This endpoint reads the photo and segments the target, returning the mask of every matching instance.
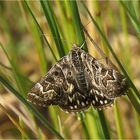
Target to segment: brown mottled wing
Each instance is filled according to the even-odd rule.
[[[120,73],[113,69],[106,67],[89,54],[82,50],[79,50],[81,54],[82,62],[84,65],[84,69],[85,81],[88,81],[86,87],[87,85],[87,90],[89,91],[90,97],[92,104],[95,108],[102,108],[112,104],[114,101],[115,97],[117,97],[123,95],[127,88],[127,86],[126,79]]]
[[[62,67],[60,67],[61,64],[65,64],[64,63],[67,59],[67,55],[60,60],[59,59],[58,63],[53,66],[49,71],[45,77],[44,77],[37,83],[35,85],[30,91],[28,94],[28,101],[33,102],[31,103],[36,104],[40,106],[47,107],[49,105],[58,105],[64,102],[65,102],[62,97],[63,97],[63,90],[67,90],[68,86],[66,81],[65,76],[62,70]],[[63,67],[69,67],[67,62]]]
[[[78,80],[77,79],[77,70],[73,64],[73,63],[71,60],[71,54],[68,55],[64,57],[60,60],[51,68],[46,76],[34,86],[28,94],[28,101],[32,102],[34,104],[45,107],[52,104],[53,105],[58,105],[64,110],[69,111],[67,112],[75,111],[79,111],[84,109],[90,106],[91,103],[89,97],[85,97],[84,94],[85,91],[82,91],[83,88],[81,88],[78,82],[80,81]]]
[[[127,87],[126,79],[118,72],[113,69],[110,69],[106,67],[100,63],[94,58],[90,55],[75,45],[74,44],[73,48],[69,54],[65,56],[60,60],[52,67],[44,78],[36,84],[35,85],[28,94],[28,100],[33,103],[41,106],[45,107],[49,105],[58,105],[63,109],[69,112],[74,111],[78,111],[83,110],[87,108],[92,104],[95,108],[102,108],[112,104],[116,96],[117,97],[123,95]]]

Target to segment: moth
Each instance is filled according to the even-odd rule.
[[[87,53],[75,44],[74,44],[69,54],[61,58],[49,71],[46,76],[41,79],[41,81],[37,82],[34,86],[30,91],[27,98],[31,103],[44,107],[48,107],[50,105],[58,105],[62,109],[69,112],[75,112],[82,111],[86,109],[92,105],[95,108],[100,109],[106,107],[114,103],[115,98],[125,94],[128,87],[127,81],[125,77],[119,72],[102,64],[96,59]]]

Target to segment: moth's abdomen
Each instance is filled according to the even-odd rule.
[[[77,74],[77,78],[80,88],[80,90],[81,88],[83,92],[86,92],[87,92],[88,88],[87,90],[87,85],[84,72]],[[86,93],[86,94],[87,94],[88,93]]]
[[[83,91],[81,92],[87,92],[87,83],[86,82],[84,70],[85,66],[83,64],[81,56],[81,53],[79,49],[78,49],[75,51],[76,50],[72,51],[71,57],[72,59],[72,63],[74,67],[74,68],[76,71],[76,72],[75,76],[78,83],[78,87]]]

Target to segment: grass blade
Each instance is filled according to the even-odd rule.
[[[85,115],[82,111],[82,113],[78,113],[78,117],[80,117],[80,119],[84,132],[84,133],[86,137],[86,139],[90,139],[90,136],[87,125],[87,121],[85,117]]]
[[[91,108],[89,113],[86,113],[86,120],[88,128],[89,134],[91,139],[98,139],[102,137],[99,135],[99,129],[97,129],[101,127],[99,125],[98,127],[97,121],[98,119],[99,121],[98,116],[95,116],[95,112],[97,115],[97,111],[96,113],[95,110],[92,109]],[[101,134],[101,131],[100,132]]]
[[[27,3],[26,0],[24,0],[24,2],[27,8],[31,15],[39,30],[40,30],[40,34],[43,35],[45,42],[49,48],[55,60],[57,61],[57,58],[52,49],[48,41],[44,35],[44,34],[42,30],[35,17],[31,9]]]
[[[135,12],[135,7],[134,9],[133,1],[124,1],[120,0],[120,2],[123,7],[129,16],[130,16],[130,20],[131,20],[134,27],[138,34],[139,40],[140,38],[140,21],[139,21]]]
[[[110,135],[109,130],[108,128],[106,119],[104,114],[103,111],[98,111],[98,113],[102,127],[105,139],[110,139]]]
[[[82,29],[82,26],[79,14],[77,5],[76,1],[69,1],[72,15],[73,23],[76,34],[76,40],[77,38],[76,42],[79,46],[80,45],[85,41],[85,37]],[[85,51],[87,51],[87,47],[85,42],[84,46],[86,47],[84,47]]]
[[[117,106],[117,101],[116,101],[114,106],[115,110],[114,109],[115,113],[115,117],[116,121],[115,120],[116,124],[118,136],[118,139],[124,139],[125,138],[124,135],[123,131],[123,127],[121,119],[121,113],[120,115],[118,104]]]
[[[29,21],[28,19],[25,12],[26,12],[23,7],[23,5],[21,1],[18,2],[23,16],[28,28],[28,29],[32,35],[35,43],[35,47],[37,51],[39,59],[40,66],[41,70],[41,74],[44,75],[46,74],[47,68],[47,62],[45,53],[45,49],[42,44],[43,44],[43,40],[41,36],[41,34],[39,28],[37,28],[37,25],[35,21],[32,17],[29,17]]]
[[[13,118],[10,114],[9,112],[8,114],[8,112],[4,106],[3,105],[2,106],[0,102],[0,108],[6,115],[16,127],[17,129],[18,127],[18,129],[21,133],[23,137],[24,135],[24,138],[28,139],[28,136],[27,136],[25,131],[24,133],[24,129],[16,122],[15,118]]]
[[[11,91],[11,93],[13,93],[25,106],[26,104],[26,108],[27,106],[40,121],[41,123],[42,121],[42,124],[56,136],[61,139],[63,139],[63,137],[55,130],[53,126],[51,126],[51,125],[48,121],[43,115],[42,117],[42,114],[35,109],[32,105],[27,102],[25,98],[21,97],[23,96],[21,95],[7,82],[4,78],[0,76],[0,81],[7,89]]]
[[[5,49],[1,43],[0,41],[0,46],[5,54],[7,58],[11,65],[14,76],[19,90],[20,90],[20,92],[24,97],[26,93],[24,86],[22,86],[22,81],[19,76],[18,71],[16,67],[14,62],[12,61],[8,55],[8,54]]]
[[[66,54],[65,53],[62,42],[60,36],[59,32],[57,28],[57,24],[56,24],[53,12],[51,8],[50,3],[49,1],[40,1],[42,7],[45,15],[46,16],[46,20],[47,20],[52,33],[53,37],[55,41],[55,43],[57,47],[60,57],[62,57]]]

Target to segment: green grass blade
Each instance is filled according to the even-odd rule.
[[[106,139],[110,139],[110,135],[109,130],[105,116],[103,112],[104,111],[98,111],[98,113],[100,120],[102,128],[104,135],[105,140]]]
[[[81,44],[85,41],[85,37],[82,29],[82,26],[79,13],[78,10],[77,4],[76,1],[69,1],[71,10],[73,23],[76,34],[76,40],[77,38],[76,43],[79,45],[83,45]],[[85,42],[84,46],[86,47],[84,47],[85,51],[87,51],[87,47]]]
[[[118,135],[118,139],[124,139],[125,138],[124,134],[125,135],[123,132],[123,127],[121,119],[121,115],[119,111],[119,108],[116,100],[114,107],[115,117],[116,122],[115,120],[116,124],[116,126]]]
[[[8,91],[9,89],[13,95],[14,94],[25,106],[26,104],[26,108],[27,106],[40,121],[40,123],[41,121],[43,125],[54,134],[57,138],[62,139],[64,138],[54,129],[54,128],[48,121],[43,115],[42,117],[42,114],[35,109],[32,105],[27,102],[25,98],[23,98],[23,96],[19,94],[20,93],[16,91],[4,78],[0,76],[0,81],[7,89],[8,87]]]
[[[62,42],[60,36],[59,32],[57,28],[57,26],[53,12],[51,8],[50,3],[49,1],[40,1],[41,5],[45,15],[46,19],[47,20],[52,33],[53,37],[59,53],[60,57],[62,57],[66,54],[65,53]]]
[[[69,46],[64,48],[66,53],[68,53],[74,42],[73,40],[77,37],[75,37],[76,35],[74,33],[74,28],[72,24],[70,23],[73,21],[69,21],[69,18],[71,18],[71,11],[69,5],[68,7],[69,1],[56,1],[56,7],[58,7],[58,12],[59,12],[61,16],[57,17],[56,15],[56,20],[59,26],[59,32],[61,36],[62,40],[63,38],[64,40],[63,39],[65,46]]]
[[[129,85],[133,90],[136,96],[135,95],[134,97],[132,93],[133,98],[132,98],[129,98],[132,103],[134,106],[136,111],[140,114],[139,110],[139,106],[140,106],[139,102],[135,103],[137,102],[134,102],[133,97],[134,98],[138,98],[140,101],[140,96],[139,92],[135,86],[132,81],[129,77],[129,76],[123,67],[121,63],[116,55],[107,39],[103,32],[102,32],[100,28],[96,22],[87,8],[84,4],[83,5],[90,17],[95,26],[99,32],[101,36],[107,45],[107,46],[111,53],[114,58],[118,64],[120,68],[126,77],[128,81]]]
[[[14,75],[18,88],[19,89],[21,94],[24,96],[26,95],[26,91],[23,85],[22,86],[22,81],[19,74],[18,75],[18,70],[16,66],[15,65],[15,64],[10,58],[8,54],[5,49],[1,43],[0,41],[0,46],[5,54],[7,58],[11,65],[12,71]]]
[[[40,38],[40,34],[37,27],[35,23],[34,22],[30,24],[31,26],[32,35],[34,39],[35,45],[35,47],[37,51],[40,65],[41,73],[43,75],[45,75],[47,71],[47,61],[44,48],[42,45],[43,43],[42,42],[42,38]]]
[[[32,17],[37,26],[40,31],[40,33],[44,38],[45,42],[49,48],[55,60],[57,61],[57,58],[55,54],[54,53],[54,52],[51,47],[48,41],[44,35],[43,31],[42,30],[35,17],[31,9],[25,0],[24,1],[24,2],[26,6]]]
[[[82,112],[83,113],[78,113],[78,117],[79,117],[83,128],[86,139],[90,139],[90,136],[87,125],[86,126],[87,122],[85,116],[86,115]]]
[[[120,0],[120,2],[123,7],[127,13],[130,17],[130,21],[131,20],[134,27],[138,34],[139,40],[140,38],[140,22],[137,17],[133,3],[133,1],[124,1]]]
[[[45,52],[45,48],[43,46],[43,39],[40,31],[38,27],[37,26],[37,25],[34,19],[31,17],[29,15],[28,19],[26,15],[25,17],[26,14],[26,11],[24,10],[23,5],[24,4],[26,3],[24,3],[22,4],[20,1],[19,3],[20,8],[21,6],[21,10],[22,14],[24,17],[25,22],[27,23],[28,29],[32,35],[32,36],[34,40],[35,48],[36,48],[39,59],[39,62],[42,76],[43,75],[45,75],[47,70],[47,62]]]
[[[34,83],[29,79],[23,75],[17,72],[18,77],[21,77],[19,78],[23,80],[21,81],[26,81],[29,85],[33,85]],[[3,68],[12,72],[12,68],[7,66],[0,62],[0,66]]]
[[[136,96],[133,90],[130,89],[127,94],[128,96],[128,97],[132,103],[134,108],[135,108],[136,112],[140,115],[140,101]]]
[[[99,133],[98,130],[98,129],[100,126],[99,127],[97,123],[97,119],[100,120],[95,116],[95,112],[94,114],[95,111],[93,113],[93,109],[90,109],[90,112],[89,112],[85,114],[86,116],[86,121],[88,128],[89,134],[91,139],[99,139],[100,137],[98,133]]]

